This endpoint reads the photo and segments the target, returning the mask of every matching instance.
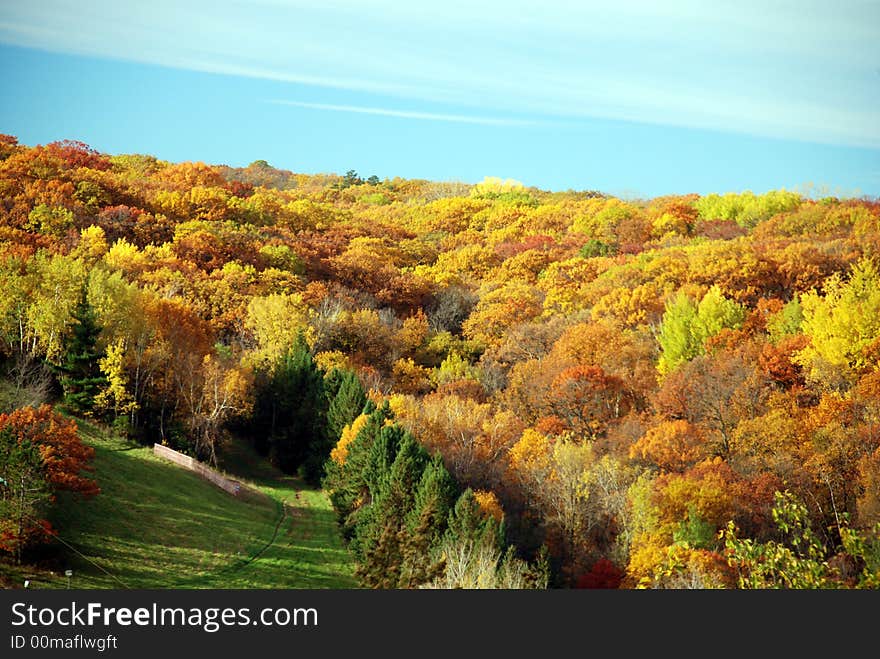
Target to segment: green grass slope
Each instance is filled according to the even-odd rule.
[[[191,472],[154,456],[150,448],[136,447],[110,437],[89,422],[79,421],[81,437],[96,450],[94,475],[103,491],[95,499],[83,501],[67,495],[60,497],[50,518],[58,533],[62,559],[55,572],[23,570],[12,576],[7,566],[7,579],[31,577],[31,588],[66,588],[64,569],[73,569],[72,588],[356,588],[350,554],[344,549],[327,495],[273,469],[243,444],[234,444],[225,461],[226,470],[242,480],[249,480],[260,492],[234,497]],[[231,469],[241,460],[241,469]]]

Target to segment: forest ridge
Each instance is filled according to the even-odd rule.
[[[215,464],[230,436],[246,439],[275,466],[325,487],[362,584],[370,587],[878,588],[880,580],[880,201],[815,197],[784,190],[623,200],[597,191],[550,192],[491,177],[478,184],[291,172],[257,161],[243,168],[193,162],[169,163],[145,154],[105,155],[76,140],[29,147],[0,135],[0,355],[8,394],[0,413],[1,476],[29,472],[46,492],[73,488],[89,506],[88,451],[76,442],[74,417],[88,417],[144,444],[161,442]],[[15,522],[8,512],[25,500],[5,487],[0,547],[20,559],[40,530]],[[47,515],[49,494],[33,497],[33,519]]]

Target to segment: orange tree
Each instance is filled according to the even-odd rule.
[[[59,491],[70,491],[85,496],[94,496],[100,491],[96,481],[82,474],[88,470],[95,451],[81,442],[75,422],[64,418],[46,404],[38,408],[24,407],[7,414],[0,414],[0,550],[14,554],[16,561],[20,562],[23,550],[30,544],[48,540],[52,527],[43,516]]]

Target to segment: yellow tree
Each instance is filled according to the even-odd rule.
[[[485,345],[492,345],[500,342],[506,332],[515,324],[525,322],[539,315],[542,310],[542,297],[539,290],[527,284],[514,281],[490,291],[482,296],[476,307],[462,326],[462,331],[466,337],[480,342]]]
[[[107,346],[104,357],[99,360],[100,369],[107,383],[95,398],[95,410],[102,413],[111,414],[115,425],[120,425],[116,420],[123,419],[128,425],[133,423],[138,406],[136,401],[130,390],[129,379],[127,372],[125,354],[125,339],[119,339],[114,343]]]
[[[298,333],[308,327],[308,309],[299,294],[274,294],[251,298],[248,304],[243,327],[253,336],[256,346],[251,356],[255,364],[262,365],[273,363],[293,344]]]
[[[201,386],[196,395],[190,402],[188,425],[196,454],[216,465],[217,461],[217,450],[224,437],[224,424],[236,415],[244,415],[251,409],[253,402],[251,391],[252,377],[250,369],[239,365],[232,360],[213,355],[206,355],[202,362],[199,376]]]
[[[596,460],[592,446],[565,436],[551,438],[533,428],[527,428],[517,442],[509,449],[509,462],[511,474],[520,487],[530,506],[539,512],[548,532],[551,551],[562,561],[569,579],[573,579],[580,568],[575,565],[584,554],[591,530],[600,520],[591,501],[593,490],[592,473]]]
[[[41,254],[31,261],[37,284],[27,310],[27,323],[29,338],[28,352],[43,355],[50,363],[57,363],[62,351],[64,342],[71,319],[71,313],[77,302],[87,277],[86,269],[82,261],[59,255],[51,257]]]
[[[803,314],[802,332],[811,338],[811,344],[795,355],[795,361],[804,366],[811,378],[830,385],[848,384],[871,366],[864,350],[880,337],[880,271],[875,263],[867,258],[854,265],[846,282],[838,273],[825,282],[823,297],[815,291],[804,294],[801,299]]]

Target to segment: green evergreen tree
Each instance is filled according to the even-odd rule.
[[[323,373],[314,362],[304,336],[300,333],[294,343],[275,364],[258,391],[252,428],[255,434],[266,433],[270,461],[286,473],[295,473],[299,470],[308,483],[317,484],[321,479],[324,464],[333,445],[326,432],[327,403],[323,383]]]
[[[60,381],[64,394],[64,402],[75,413],[88,414],[94,406],[95,398],[106,384],[106,379],[100,370],[99,361],[102,353],[96,348],[101,329],[97,322],[94,310],[87,300],[84,288],[79,300],[72,312],[71,334],[66,343],[60,366]]]
[[[370,464],[374,445],[386,421],[391,415],[390,407],[386,404],[378,409],[372,401],[368,401],[363,408],[363,413],[369,416],[367,422],[349,446],[345,462],[341,465],[332,460],[327,460],[325,468],[326,474],[322,482],[323,488],[328,492],[344,537],[348,541],[352,541],[359,518],[359,508],[370,496],[367,480],[367,469]],[[381,449],[386,454],[390,448],[386,446]],[[384,441],[388,442],[387,434]]]
[[[327,428],[329,436],[334,442],[338,440],[345,426],[351,423],[362,411],[367,402],[366,393],[357,375],[353,371],[334,369],[325,380],[325,386],[329,403],[327,415]]]
[[[429,544],[433,545],[442,535],[448,523],[449,515],[459,495],[459,487],[455,480],[445,466],[441,455],[437,453],[426,466],[422,474],[414,499],[414,505],[407,521],[407,526],[412,530],[422,523],[423,518],[427,518],[431,534]]]
[[[345,538],[357,561],[356,575],[363,586],[374,588],[411,588],[427,585],[443,587],[467,587],[469,583],[483,587],[518,588],[545,588],[547,583],[548,568],[545,559],[534,567],[516,557],[514,548],[506,546],[504,525],[483,512],[471,489],[462,492],[446,468],[439,454],[431,458],[414,437],[397,425],[386,423],[392,416],[387,401],[379,410],[369,401],[363,410],[368,416],[367,422],[348,447],[348,453],[342,464],[329,460],[323,484],[328,491]],[[453,559],[455,568],[449,575],[448,556]]]
[[[415,502],[416,491],[428,461],[428,455],[412,436],[396,426],[388,426],[381,431],[377,445],[391,447],[396,444],[398,449],[390,468],[381,470],[370,489],[372,494],[371,511],[366,523],[359,526],[357,531],[359,560],[356,574],[365,586],[376,588],[400,588],[406,540],[406,523]],[[382,464],[384,457],[378,451],[376,465]]]
[[[372,497],[379,496],[386,483],[388,474],[394,464],[404,440],[409,436],[404,429],[397,425],[384,425],[379,429],[377,437],[371,448],[364,470],[364,481]]]
[[[457,499],[453,508],[450,512],[447,529],[444,535],[444,541],[453,544],[457,544],[471,542],[478,545],[484,543],[490,546],[501,547],[504,543],[504,532],[503,525],[491,517],[484,514],[471,489],[467,488]]]
[[[444,465],[441,457],[438,453],[426,467],[415,495],[414,505],[407,517],[405,528],[400,535],[400,542],[403,548],[403,563],[401,571],[401,587],[411,588],[431,581],[441,574],[445,567],[445,558],[435,556],[434,550],[441,540],[447,524],[449,515],[458,493],[458,486]]]

